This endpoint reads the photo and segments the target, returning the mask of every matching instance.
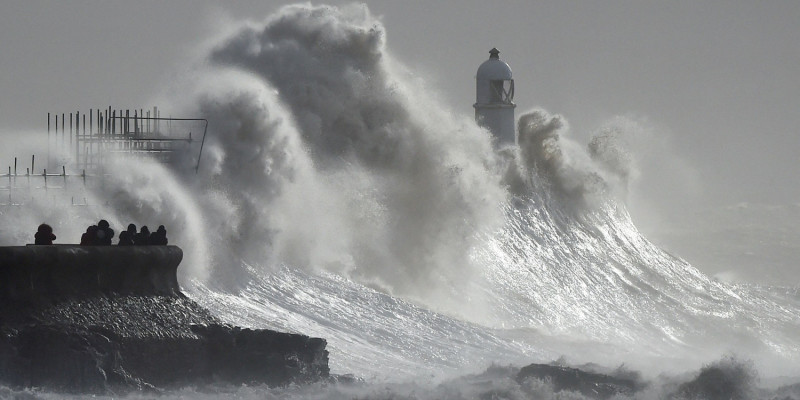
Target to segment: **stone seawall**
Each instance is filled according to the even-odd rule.
[[[8,301],[23,301],[41,298],[84,297],[103,294],[178,295],[180,291],[177,280],[177,269],[183,257],[182,250],[176,246],[119,246],[30,245],[26,246],[0,247],[0,299]]]
[[[280,385],[307,382],[328,378],[328,355],[324,339],[260,329],[244,329],[223,324],[207,310],[181,293],[177,281],[177,268],[182,258],[182,250],[175,246],[96,246],[55,245],[0,247],[0,383],[14,387],[37,387],[72,393],[99,393],[111,391],[165,388],[215,383]]]

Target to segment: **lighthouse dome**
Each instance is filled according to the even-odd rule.
[[[512,80],[512,71],[509,65],[499,59],[499,51],[494,48],[490,52],[490,58],[479,66],[476,78],[479,80]]]

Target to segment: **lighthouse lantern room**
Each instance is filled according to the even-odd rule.
[[[476,74],[476,101],[474,105],[476,122],[490,131],[497,138],[497,145],[512,144],[516,143],[514,110],[516,106],[513,102],[514,94],[514,82],[511,69],[508,64],[499,59],[499,51],[494,47],[490,52],[490,58],[481,64]]]

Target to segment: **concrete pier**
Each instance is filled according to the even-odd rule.
[[[181,294],[177,279],[177,269],[183,257],[183,251],[177,246],[90,246],[68,245],[29,245],[25,246],[0,247],[0,301],[24,301],[44,297],[51,299],[69,297],[88,297],[96,295],[127,294],[172,296]]]
[[[248,329],[227,325],[181,292],[177,280],[177,269],[184,253],[177,246],[115,246],[29,245],[0,248],[0,384],[16,388],[34,387],[69,393],[109,393],[225,383],[234,384],[265,384],[274,386],[315,381],[329,377],[327,344],[324,339],[262,329]]]

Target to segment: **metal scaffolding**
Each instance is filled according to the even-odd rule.
[[[58,114],[48,113],[47,130],[47,156],[37,172],[37,155],[30,155],[30,167],[18,168],[18,157],[14,157],[13,166],[9,165],[7,173],[0,174],[0,206],[22,205],[42,196],[63,199],[63,195],[58,193],[67,191],[72,194],[72,205],[88,205],[84,197],[86,188],[102,186],[108,177],[107,172],[101,167],[113,159],[136,159],[147,158],[167,164],[183,163],[175,168],[188,168],[198,171],[208,124],[207,119],[162,117],[157,107],[150,110],[116,110],[109,107],[103,110],[90,109],[88,113],[66,113]],[[192,161],[189,166],[186,160]]]
[[[112,158],[132,158],[145,156],[163,163],[175,162],[175,153],[193,152],[198,147],[195,170],[199,168],[208,121],[202,118],[185,118],[163,117],[156,106],[151,110],[112,109],[109,105],[107,109],[90,109],[88,113],[69,113],[69,129],[65,127],[67,113],[61,113],[61,127],[59,131],[58,114],[54,118],[55,126],[54,137],[51,133],[51,114],[48,112],[48,161],[49,163],[51,146],[74,148],[68,152],[74,154],[70,170],[93,173]]]

